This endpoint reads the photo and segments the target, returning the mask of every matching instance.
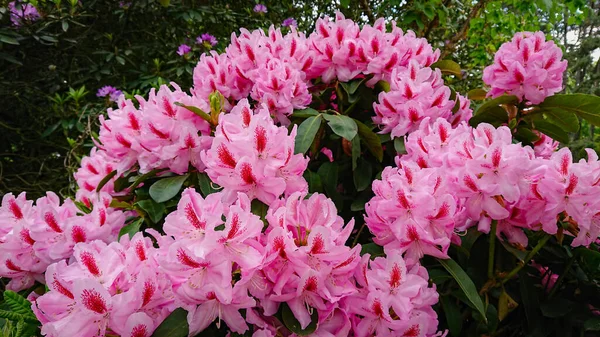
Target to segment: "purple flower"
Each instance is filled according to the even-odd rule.
[[[97,91],[97,97],[105,97],[110,95],[116,91],[120,91],[119,90],[112,86],[104,86]]]
[[[127,1],[121,1],[119,2],[119,6],[120,8],[124,8],[126,9],[130,7],[131,6],[131,2]]]
[[[117,102],[121,95],[123,94],[121,90],[117,90],[115,89],[111,94],[110,92],[109,100],[113,102]]]
[[[17,1],[13,1],[8,4],[8,9],[10,13],[10,20],[14,26],[20,26],[23,24],[23,20],[28,21],[35,21],[40,18],[40,16],[36,8],[32,4],[26,3],[21,3]]]
[[[258,4],[253,8],[254,12],[259,13],[267,13],[267,7],[263,4]]]
[[[297,22],[293,17],[292,19],[291,17],[286,19],[282,22],[282,26],[287,27],[297,27]]]
[[[191,47],[185,44],[181,44],[183,45],[180,45],[177,51],[177,53],[178,55],[183,56],[191,51]]]
[[[201,37],[202,41],[211,45],[211,46],[215,46],[217,43],[217,38],[212,35],[208,33],[205,33],[201,35]]]

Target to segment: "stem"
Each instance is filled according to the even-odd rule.
[[[527,254],[522,264],[519,265],[509,272],[502,281],[501,284],[505,283],[513,277],[525,266],[526,266],[533,257],[546,243],[546,242],[550,239],[551,235],[546,235],[540,240],[539,241],[537,245]]]
[[[494,269],[495,247],[496,236],[497,226],[497,222],[496,220],[492,220],[490,232],[489,254],[488,259],[488,278],[491,279],[494,277]]]
[[[560,285],[566,276],[566,275],[571,267],[575,259],[575,256],[572,256],[568,261],[562,274],[560,275],[551,291],[550,292],[548,298],[552,298],[558,289]]]
[[[361,233],[364,228],[364,227],[366,223],[363,223],[357,233],[355,239],[354,239],[351,247],[355,247],[357,243]]]

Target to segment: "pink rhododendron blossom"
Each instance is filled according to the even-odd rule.
[[[546,98],[562,90],[563,74],[567,67],[567,60],[562,60],[562,50],[551,41],[546,41],[544,32],[524,32],[515,34],[511,42],[504,43],[499,49],[495,55],[493,64],[484,69],[483,76],[483,81],[492,88],[487,96],[496,97],[504,94],[515,95],[521,100],[525,100],[537,105]]]
[[[408,154],[396,160],[398,168],[387,167],[382,174],[382,180],[373,182],[374,197],[366,206],[367,224],[379,243],[391,248],[399,248],[410,256],[420,257],[424,254],[440,256],[438,248],[447,248],[454,230],[461,231],[476,224],[481,232],[489,232],[492,220],[497,222],[497,235],[505,237],[512,243],[526,246],[528,241],[523,229],[542,230],[552,235],[557,232],[557,218],[577,223],[578,233],[571,245],[589,245],[600,233],[599,218],[595,210],[600,189],[595,183],[600,177],[600,168],[594,151],[588,151],[589,160],[573,164],[570,151],[564,148],[548,157],[545,153],[538,156],[531,147],[512,143],[512,135],[507,127],[495,128],[487,124],[480,124],[476,129],[460,123],[455,129],[444,119],[440,118],[431,125],[427,119],[422,122],[420,128],[408,136],[405,143]],[[449,211],[453,212],[445,230],[435,228],[437,215]],[[444,205],[442,199],[452,206],[439,214],[433,205]],[[427,172],[425,182],[413,184],[423,171]],[[419,246],[409,246],[406,240],[418,242]],[[445,243],[435,240],[441,233]],[[411,247],[420,248],[413,253]],[[416,209],[412,209],[413,205],[420,205]],[[431,190],[432,183],[436,190]]]
[[[207,167],[206,171],[212,181],[223,187],[224,197],[231,202],[236,196],[237,192],[244,192],[252,199],[258,199],[267,204],[271,203],[282,194],[289,195],[297,191],[307,191],[307,184],[302,175],[309,161],[301,154],[294,154],[294,141],[296,133],[296,125],[289,134],[285,127],[277,127],[269,116],[268,111],[265,107],[256,111],[251,110],[247,101],[243,99],[231,112],[220,116],[219,124],[216,129],[215,136],[210,149],[203,152],[201,158]]]
[[[164,85],[157,91],[152,89],[147,100],[138,96],[139,108],[131,101],[123,98],[119,100],[118,109],[108,109],[108,120],[101,116],[100,120],[102,124],[100,130],[98,147],[103,150],[108,157],[114,161],[113,168],[121,172],[128,170],[138,163],[141,174],[155,169],[167,168],[178,174],[186,173],[191,165],[196,169],[201,171],[205,168],[199,157],[200,151],[209,147],[211,141],[209,124],[203,119],[187,109],[174,104],[179,103],[197,107],[205,111],[210,111],[208,103],[185,94],[179,87],[173,84],[174,90]],[[109,187],[105,187],[110,192]]]

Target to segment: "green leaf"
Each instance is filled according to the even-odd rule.
[[[29,317],[35,320],[36,319],[31,308],[31,304],[28,300],[17,293],[10,290],[5,290],[3,295],[4,297],[4,301],[10,310],[12,312],[21,315],[25,317]]]
[[[352,147],[352,152],[351,150],[352,158],[352,170],[356,170],[357,166],[357,161],[361,154],[360,135],[357,134],[353,139],[351,143]]]
[[[457,76],[458,78],[462,78],[461,69],[459,64],[451,60],[441,60],[431,65],[432,70],[433,69],[440,69],[443,74],[448,74]]]
[[[476,309],[483,318],[487,322],[486,312],[482,301],[473,282],[465,272],[454,260],[450,259],[437,259],[440,263],[453,277],[456,281],[463,292],[466,296],[469,301]]]
[[[159,3],[164,7],[168,7],[170,3],[170,0],[159,0]]]
[[[504,95],[490,100],[481,105],[475,112],[474,115],[484,114],[488,112],[488,110],[494,109],[495,108],[502,104],[514,105],[518,103],[519,101],[517,97],[516,96],[508,95]]]
[[[253,199],[251,203],[251,212],[256,215],[260,217],[263,222],[265,222],[265,218],[269,207],[264,203],[257,199]]]
[[[64,32],[68,32],[67,31],[69,27],[69,25],[68,21],[64,20],[66,21],[62,21],[62,28]]]
[[[341,115],[330,115],[326,114],[322,116],[327,120],[328,124],[334,133],[350,141],[355,137],[358,131],[358,127],[355,121],[351,118],[347,116]]]
[[[405,154],[407,153],[404,142],[404,138],[402,137],[396,137],[398,138],[394,138],[394,148],[398,155],[399,154]]]
[[[570,113],[575,114],[596,126],[600,126],[600,96],[581,94],[561,94],[559,95],[554,95],[546,98],[539,106],[542,110],[550,109],[555,110],[561,110]]]
[[[311,193],[322,193],[323,189],[320,175],[316,173],[309,170],[306,170],[303,175],[308,184],[310,194]]]
[[[469,124],[473,127],[477,127],[478,124],[483,123],[488,123],[493,125],[497,127],[505,123],[507,123],[508,119],[508,113],[502,107],[498,106],[494,106],[487,109],[483,112],[473,116],[469,121]]]
[[[516,133],[514,134],[514,138],[528,145],[532,145],[535,141],[539,140],[539,136],[532,131],[528,126],[518,126],[517,129]]]
[[[138,232],[140,231],[140,228],[143,222],[143,218],[139,218],[131,222],[122,228],[121,229],[119,233],[119,240],[123,235],[128,234],[130,239]]]
[[[326,162],[322,163],[317,172],[321,178],[321,181],[327,193],[331,195],[335,194],[337,188],[338,180],[338,167],[336,163]]]
[[[166,210],[164,205],[160,203],[156,203],[156,202],[150,199],[142,200],[136,203],[143,211],[147,213],[150,218],[151,222],[157,223],[161,220]]]
[[[357,91],[360,86],[367,78],[364,78],[360,79],[352,80],[348,82],[341,82],[340,84],[345,91],[350,95],[353,95]]]
[[[189,333],[189,328],[187,320],[187,311],[181,308],[177,308],[159,325],[152,335],[152,337],[187,337]]]
[[[96,192],[100,192],[103,187],[118,173],[116,172],[118,171],[114,170],[113,171],[106,175],[99,183],[96,189]]]
[[[359,157],[357,168],[353,173],[353,178],[354,184],[357,190],[358,191],[362,191],[371,186],[372,178],[372,167],[369,162]]]
[[[281,304],[282,308],[282,319],[284,326],[297,335],[302,336],[307,336],[311,334],[315,331],[317,327],[318,317],[318,311],[313,308],[311,316],[311,321],[305,329],[302,329],[299,321],[297,320],[289,306],[285,302]]]
[[[19,43],[15,38],[5,35],[0,34],[0,41],[5,43],[15,45],[19,45]]]
[[[540,304],[540,308],[542,313],[545,317],[554,318],[562,317],[566,315],[572,311],[573,307],[573,302],[563,298],[558,297],[554,297]]]
[[[577,132],[580,126],[579,121],[576,115],[572,113],[556,108],[545,108],[541,110],[541,111],[548,121],[554,124],[562,127],[565,131],[570,132]]]
[[[305,109],[299,110],[295,110],[292,115],[291,117],[304,118],[306,118],[319,115],[319,112],[316,110],[312,108],[307,108]]]
[[[360,255],[362,256],[368,253],[371,257],[372,260],[373,258],[381,256],[385,256],[385,254],[382,246],[380,246],[374,243],[369,243],[365,244],[361,244],[361,251]]]
[[[383,159],[383,150],[380,137],[375,133],[368,126],[361,122],[355,119],[355,122],[358,128],[358,133],[361,139],[365,144],[369,150],[375,157],[380,163]]]
[[[310,147],[321,125],[321,116],[320,114],[316,116],[311,116],[301,123],[297,130],[297,133],[295,139],[295,154],[304,154]]]
[[[583,326],[585,331],[600,331],[600,318],[596,317],[592,318],[591,318],[585,321]]]
[[[469,98],[471,100],[482,100],[486,99],[487,91],[483,89],[479,88],[477,89],[473,89],[467,92],[467,98]]]
[[[131,186],[129,186],[129,188],[134,189],[140,184],[144,181],[151,177],[153,177],[157,174],[166,170],[168,169],[154,169],[142,175],[138,176]]]
[[[547,135],[553,139],[558,141],[562,143],[569,143],[569,136],[567,132],[559,126],[550,122],[543,120],[538,120],[534,122],[534,128],[539,131]]]
[[[153,200],[159,203],[167,201],[176,196],[179,192],[183,184],[187,179],[189,175],[187,173],[186,175],[164,178],[157,181],[150,187],[149,192],[150,195]]]
[[[174,104],[178,106],[182,107],[192,112],[197,115],[210,124],[212,121],[210,115],[205,112],[204,111],[197,107],[185,105],[179,102],[175,102]]]
[[[448,325],[450,332],[451,336],[459,336],[462,329],[462,323],[463,319],[459,308],[457,304],[452,297],[448,296],[441,296],[440,299],[441,304],[446,317],[446,321]]]
[[[350,0],[340,0],[340,6],[343,8],[348,8],[350,4]]]
[[[218,191],[218,189],[213,188],[213,184],[212,182],[206,173],[199,173],[197,174],[199,187],[202,193],[203,197],[207,197],[209,195]]]

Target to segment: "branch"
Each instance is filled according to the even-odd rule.
[[[364,11],[368,18],[370,23],[374,23],[375,22],[375,18],[368,4],[368,1],[366,0],[361,0],[361,6],[362,6]]]
[[[441,56],[440,59],[443,59],[454,51],[457,43],[465,38],[468,32],[470,25],[471,20],[479,15],[480,11],[484,9],[489,0],[481,0],[476,3],[472,8],[469,14],[459,30],[446,44]]]

